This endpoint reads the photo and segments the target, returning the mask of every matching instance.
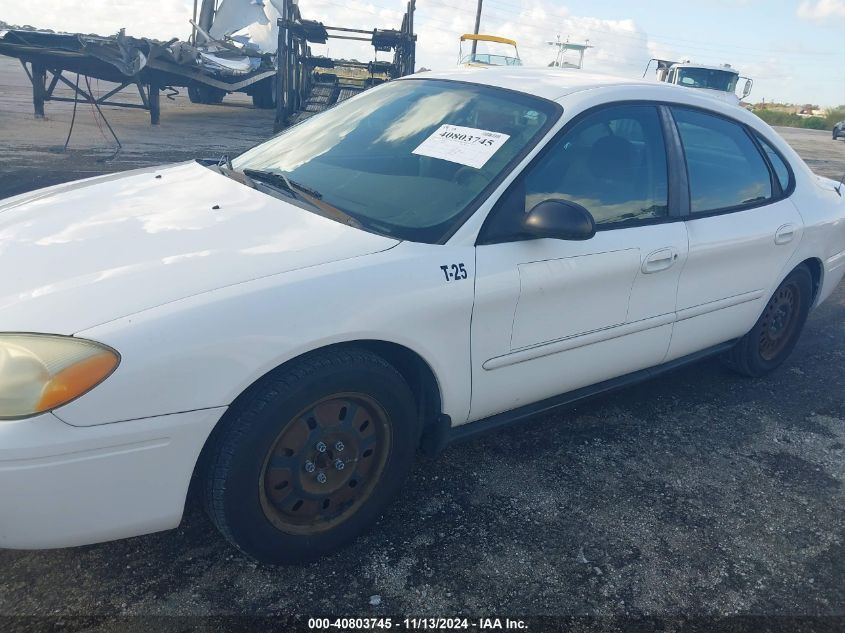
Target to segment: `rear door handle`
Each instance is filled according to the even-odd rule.
[[[667,247],[651,252],[645,259],[641,267],[643,274],[649,274],[658,272],[669,269],[678,258],[677,251],[671,247]]]
[[[777,229],[774,240],[776,245],[784,245],[790,243],[795,237],[797,227],[793,224],[786,224]]]

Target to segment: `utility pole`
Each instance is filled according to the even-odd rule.
[[[480,23],[482,8],[482,0],[478,0],[476,17],[475,21],[474,34],[479,34]],[[473,57],[476,53],[477,49],[477,40],[473,40],[471,50]]]

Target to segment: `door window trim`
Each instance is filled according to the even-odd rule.
[[[670,109],[665,103],[658,103],[659,116],[661,120],[669,165],[669,216],[684,218],[689,215],[691,206],[687,167],[684,152],[679,133]]]
[[[660,100],[639,99],[611,101],[591,107],[576,115],[550,138],[500,195],[485,218],[475,242],[476,246],[491,244],[506,243],[536,239],[521,235],[501,235],[488,239],[487,233],[492,220],[518,183],[551,149],[557,142],[584,118],[600,110],[612,107],[630,105],[649,105],[656,108],[661,122],[667,159],[668,179],[668,216],[663,217],[596,225],[597,232],[692,220],[751,210],[790,198],[796,189],[796,180],[793,167],[780,150],[763,134],[749,125],[723,113],[699,106]],[[674,108],[692,110],[723,119],[742,128],[750,138],[773,178],[773,196],[765,201],[744,205],[738,205],[697,214],[691,214],[691,192],[689,184],[689,173],[684,149],[673,113]],[[785,192],[781,189],[777,176],[764,148],[760,144],[758,136],[768,143],[785,165],[789,173],[789,185]],[[775,196],[775,183],[780,192],[780,196]]]
[[[789,163],[770,141],[763,136],[765,140],[782,160],[786,166],[790,177],[790,182],[786,192],[782,191],[776,174],[765,151],[756,137],[761,134],[746,124],[731,117],[702,107],[675,103],[662,104],[668,109],[675,131],[676,139],[679,145],[687,177],[687,197],[689,204],[687,220],[694,220],[750,210],[770,205],[783,200],[791,196],[795,189],[795,181],[793,169]],[[764,201],[730,206],[699,213],[691,213],[691,189],[689,185],[689,170],[683,145],[674,115],[675,109],[685,109],[703,113],[726,121],[740,127],[745,133],[763,161],[769,173],[772,190],[772,196]]]
[[[676,140],[677,131],[672,120],[672,127],[661,112],[661,106],[672,105],[661,101],[637,99],[631,100],[609,101],[589,108],[577,114],[546,142],[540,150],[520,172],[498,198],[487,215],[479,231],[475,246],[483,245],[527,241],[537,238],[519,234],[487,235],[493,220],[514,189],[520,182],[551,150],[559,141],[585,118],[605,109],[616,107],[637,105],[654,107],[660,123],[667,163],[668,203],[668,215],[664,217],[622,221],[596,225],[596,233],[611,230],[616,230],[682,221],[688,218],[680,212],[683,207],[683,193],[673,195],[673,187],[680,187],[687,179],[685,164],[676,162],[677,154],[669,150]],[[673,199],[679,204],[679,208],[673,209],[672,205]],[[688,209],[689,200],[686,204]]]
[[[796,183],[794,173],[791,165],[782,154],[769,139],[756,130],[748,129],[750,134],[769,167],[773,182],[773,187],[776,187],[780,194],[776,201],[788,198],[794,193]],[[787,169],[788,177],[788,182],[787,187],[785,191],[780,183],[780,179],[763,144],[764,142],[778,157]]]

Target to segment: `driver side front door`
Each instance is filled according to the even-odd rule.
[[[678,279],[687,255],[687,233],[679,211],[670,207],[668,164],[663,134],[663,122],[657,106],[645,104],[602,107],[582,117],[554,139],[506,192],[486,222],[476,249],[476,293],[472,324],[472,401],[469,421],[481,419],[663,362],[674,324]],[[599,232],[590,240],[529,239],[520,229],[523,216],[540,201],[563,198],[581,204],[593,214]]]

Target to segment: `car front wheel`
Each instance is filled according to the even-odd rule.
[[[213,437],[205,470],[205,503],[207,512],[222,534],[245,554],[270,564],[303,562],[314,559],[347,543],[374,523],[394,497],[409,472],[419,440],[419,422],[412,392],[403,378],[386,360],[366,350],[349,348],[316,353],[268,375],[234,405]]]
[[[808,268],[802,264],[793,270],[784,280],[773,294],[752,330],[738,341],[732,349],[727,352],[725,359],[728,365],[739,373],[753,377],[761,376],[773,370],[783,363],[792,351],[797,342],[807,318],[812,300],[813,286],[812,276]]]

